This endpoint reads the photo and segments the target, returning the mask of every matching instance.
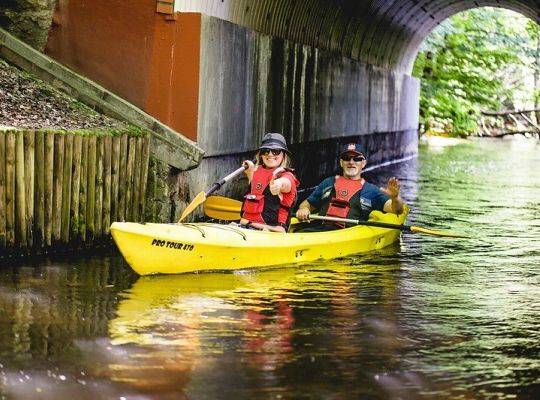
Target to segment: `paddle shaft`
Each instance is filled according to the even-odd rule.
[[[242,204],[240,201],[219,196],[213,196],[207,199],[211,207],[210,212],[214,211],[218,213],[223,213],[223,215],[217,216],[214,218],[233,219],[231,220],[240,219],[240,212]],[[394,229],[410,232],[411,228],[410,226],[371,221],[362,221],[351,219],[346,219],[337,217],[313,215],[310,215],[308,219],[345,223],[357,225],[362,225]]]
[[[336,222],[357,225],[394,229],[409,233],[421,233],[434,236],[460,238],[469,238],[469,236],[459,233],[454,232],[429,229],[417,226],[412,226],[372,221],[363,221],[326,216],[310,215],[309,220],[319,220]],[[242,202],[224,197],[218,196],[211,196],[205,206],[205,213],[212,218],[227,220],[236,220],[240,219],[240,213]]]
[[[337,217],[324,216],[314,215],[310,215],[309,219],[326,221],[344,223],[358,225],[377,227],[393,229],[401,230],[402,231],[411,232],[411,227],[406,225],[395,224],[378,222],[374,221],[362,221],[358,220],[341,218]]]
[[[204,203],[209,195],[219,189],[227,182],[248,168],[249,166],[246,164],[241,167],[226,176],[219,181],[212,184],[212,185],[206,192],[202,192],[198,193],[188,206],[184,210],[180,216],[179,223],[185,219],[185,217],[195,210],[199,205]]]
[[[205,196],[207,197],[211,194],[218,190],[226,183],[235,177],[248,168],[248,165],[246,164],[231,173],[220,180],[212,184],[212,186],[205,192]]]

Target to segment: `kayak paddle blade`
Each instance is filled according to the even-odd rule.
[[[180,218],[178,222],[181,222],[200,205],[205,202],[206,198],[206,196],[205,192],[200,192],[183,211]]]
[[[214,219],[231,221],[235,221],[240,220],[241,217],[240,212],[242,203],[239,201],[219,196],[209,196],[204,204],[204,213],[209,217]]]
[[[416,226],[411,226],[410,228],[410,232],[415,233],[422,233],[430,235],[443,237],[464,238],[470,238],[469,236],[458,233],[453,232],[451,231],[447,231],[433,230],[420,227]]]

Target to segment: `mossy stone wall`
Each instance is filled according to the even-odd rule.
[[[0,26],[41,52],[44,50],[48,36],[49,29],[52,22],[56,0],[2,0],[0,3]]]

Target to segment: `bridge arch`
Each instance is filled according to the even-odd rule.
[[[347,0],[334,1],[326,0],[197,0],[176,0],[175,9],[180,12],[197,12],[229,21],[264,33],[332,52],[336,52],[346,57],[376,66],[410,73],[420,45],[430,32],[439,24],[452,15],[469,9],[486,6],[505,8],[518,12],[536,21],[540,21],[540,4],[531,0],[488,0],[481,1],[459,0],[373,0],[369,1]]]

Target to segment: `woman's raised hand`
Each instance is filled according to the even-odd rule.
[[[246,173],[251,172],[252,174],[255,170],[255,166],[253,162],[249,160],[244,160],[242,164],[244,166],[248,165],[247,166]]]

